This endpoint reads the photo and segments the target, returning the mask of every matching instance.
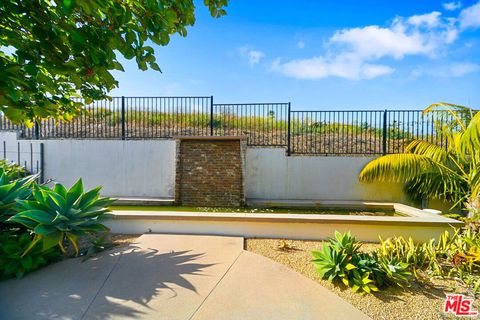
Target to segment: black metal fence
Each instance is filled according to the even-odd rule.
[[[44,183],[44,144],[39,142],[30,142],[24,141],[18,142],[14,142],[3,140],[0,146],[0,154],[3,160],[9,163],[14,163],[22,167],[30,174],[38,174],[38,183]]]
[[[69,121],[62,121],[51,119],[44,120],[32,128],[13,124],[4,117],[0,115],[0,130],[19,130],[22,138],[29,139],[79,138],[88,139],[154,139],[171,138],[177,136],[226,136],[239,135],[248,137],[248,144],[252,146],[279,146],[286,147],[288,154],[342,155],[376,155],[401,152],[409,141],[415,138],[424,139],[443,145],[447,142],[436,129],[437,121],[447,121],[449,116],[445,114],[440,117],[433,115],[423,116],[421,111],[413,110],[383,111],[292,111],[289,103],[216,104],[211,97],[115,97],[110,100],[98,101],[84,107],[83,112]]]

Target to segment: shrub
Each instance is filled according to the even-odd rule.
[[[408,282],[410,274],[407,270],[407,265],[395,259],[389,259],[385,257],[380,258],[375,254],[361,253],[359,250],[361,245],[349,232],[342,234],[337,231],[334,238],[329,239],[329,243],[323,246],[320,251],[313,251],[312,254],[314,258],[313,262],[317,270],[322,278],[332,282],[336,280],[340,280],[346,285],[351,287],[354,292],[370,293],[379,290],[379,288],[388,284],[393,284],[402,286]]]
[[[7,176],[9,180],[12,180],[27,176],[28,174],[27,170],[24,167],[17,164],[13,162],[10,162],[4,159],[0,159],[0,167],[5,175]]]
[[[403,287],[410,284],[412,274],[417,279],[430,279],[434,277],[447,278],[458,281],[470,287],[473,293],[478,294],[480,287],[480,232],[471,225],[451,233],[447,231],[439,237],[438,241],[432,239],[425,243],[415,243],[412,238],[395,237],[384,240],[380,239],[380,247],[370,253],[363,253],[359,251],[361,244],[348,233],[343,234],[336,232],[334,238],[329,239],[329,243],[323,246],[320,251],[313,251],[314,263],[321,277],[330,281],[339,280],[356,291],[367,293],[377,291],[381,288],[392,285]]]
[[[80,237],[96,232],[109,230],[100,222],[106,217],[105,213],[109,211],[108,207],[113,201],[108,198],[100,198],[99,194],[100,186],[85,193],[81,178],[68,191],[62,184],[56,184],[52,190],[46,187],[36,185],[33,189],[33,195],[34,199],[18,201],[22,210],[7,221],[9,221],[21,224],[34,232],[35,236],[30,247],[28,247],[25,253],[29,251],[37,242],[42,241],[44,249],[48,249],[54,246],[58,245],[62,253],[66,253],[62,244],[65,239],[69,239],[78,255],[78,249],[77,242]]]
[[[98,231],[108,230],[101,222],[107,217],[108,207],[113,201],[107,198],[100,198],[99,194],[100,188],[96,188],[85,193],[81,179],[68,190],[62,184],[56,184],[53,189],[35,183],[36,176],[24,176],[26,172],[21,171],[20,168],[5,162],[0,162],[0,280],[15,276],[20,277],[62,257],[66,253],[62,242],[70,241],[78,255],[78,249],[77,242],[79,237],[88,235],[92,244],[90,255],[107,247],[103,239],[96,240]]]
[[[32,246],[32,238],[28,232],[18,234],[11,232],[0,234],[0,279],[4,279],[16,276],[17,278],[21,278],[27,273],[35,270],[51,262],[59,260],[61,256],[59,251],[52,248],[45,250],[38,244],[33,246],[32,249],[25,253],[28,248]]]
[[[462,229],[458,229],[452,234],[447,231],[436,241],[433,239],[426,243],[415,243],[410,237],[407,241],[402,237],[397,237],[385,240],[381,240],[380,247],[376,252],[379,257],[389,259],[395,259],[408,265],[413,274],[418,278],[424,275],[428,277],[442,277],[455,278],[465,282],[471,276],[477,276],[480,271],[480,233],[471,227],[467,227]]]

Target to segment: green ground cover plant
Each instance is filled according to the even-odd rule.
[[[82,180],[78,180],[68,191],[62,184],[55,184],[53,188],[37,184],[35,175],[29,175],[13,165],[3,163],[0,167],[0,280],[15,276],[20,277],[49,263],[60,260],[68,254],[64,247],[68,241],[75,251],[75,255],[79,255],[78,242],[81,238],[89,238],[91,245],[86,250],[90,255],[105,247],[100,234],[109,231],[101,222],[108,217],[107,213],[112,200],[108,198],[103,198],[99,196],[100,187],[84,192]],[[24,176],[18,178],[19,172]]]

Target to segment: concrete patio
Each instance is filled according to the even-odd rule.
[[[195,319],[369,319],[366,315],[320,285],[285,267],[261,256],[243,250],[243,237],[229,237],[148,234],[140,237],[136,243],[102,253],[92,259],[83,262],[79,259],[70,259],[47,267],[29,275],[20,280],[14,279],[0,283],[0,318],[8,319]]]

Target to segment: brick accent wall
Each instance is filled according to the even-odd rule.
[[[244,190],[244,178],[245,144],[241,138],[224,137],[220,138],[204,137],[200,138],[177,138],[176,184],[175,191],[175,201],[177,205],[222,207],[241,206],[245,203]]]

